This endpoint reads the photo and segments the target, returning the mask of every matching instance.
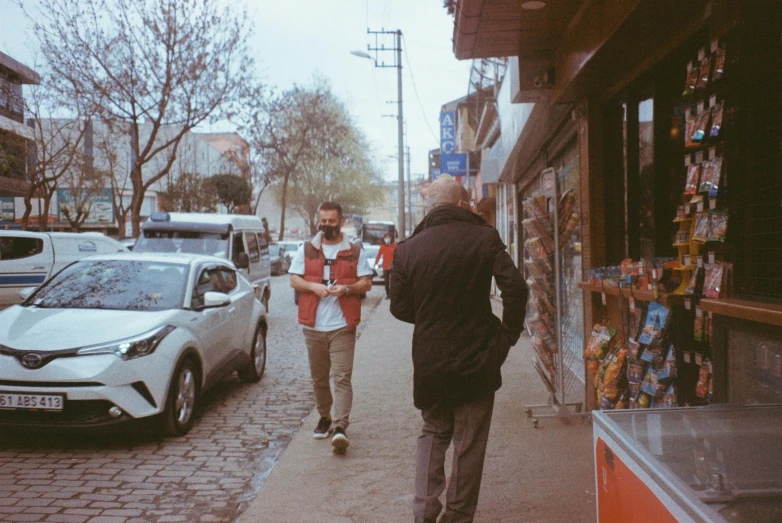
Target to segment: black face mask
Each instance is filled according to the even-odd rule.
[[[319,225],[318,230],[324,233],[326,239],[330,241],[338,238],[341,228],[338,226]]]

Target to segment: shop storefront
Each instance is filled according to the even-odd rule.
[[[679,411],[675,408],[716,404],[774,404],[782,402],[782,118],[782,1],[750,2],[736,0],[560,2],[538,2],[534,13],[506,6],[505,17],[526,21],[524,32],[496,24],[488,1],[465,0],[458,9],[454,37],[456,55],[493,53],[518,56],[521,65],[515,102],[546,100],[571,112],[575,132],[558,154],[544,148],[548,156],[538,170],[554,167],[558,192],[573,189],[577,197],[578,227],[561,250],[559,297],[562,301],[562,353],[579,333],[572,320],[580,313],[573,286],[582,293],[581,346],[584,355],[585,401],[588,408],[614,411],[638,409],[627,428],[626,458],[643,444],[658,462],[651,474],[686,471],[687,495],[709,506],[705,513],[724,516],[757,495],[778,496],[778,492],[760,488],[745,468],[737,475],[720,434],[734,426],[709,410]],[[598,477],[616,504],[629,501],[608,481],[619,469],[617,455],[604,438],[596,442]],[[537,195],[520,183],[519,205]],[[777,488],[782,482],[778,466],[766,479]],[[525,231],[525,246],[546,233]],[[605,521],[612,509],[601,505],[598,516]],[[548,253],[536,242],[534,251],[544,260]],[[711,469],[706,470],[697,452],[704,452]],[[750,415],[774,420],[764,409]],[[660,489],[649,487],[657,498],[665,499]],[[669,417],[647,408],[668,409]],[[730,416],[743,419],[742,409]],[[549,202],[539,212],[549,214]],[[517,216],[522,223],[531,216]]]

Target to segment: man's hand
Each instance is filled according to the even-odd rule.
[[[330,289],[325,284],[319,283],[310,282],[309,285],[310,291],[321,297],[326,297],[333,294]]]
[[[328,289],[329,295],[334,296],[342,296],[346,294],[346,286],[344,285],[334,285],[329,288]]]

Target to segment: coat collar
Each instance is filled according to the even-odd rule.
[[[318,250],[322,250],[323,241],[324,233],[320,230],[313,238],[311,241],[312,246]],[[342,234],[342,241],[339,245],[339,250],[342,251],[351,249],[351,245],[349,241]]]
[[[479,225],[485,225],[487,222],[481,217],[470,211],[454,205],[446,204],[433,208],[416,228],[413,234],[413,237],[427,228],[453,222],[461,222]]]

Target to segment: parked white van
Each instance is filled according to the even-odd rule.
[[[119,242],[100,233],[70,233],[0,230],[0,309],[22,302],[19,292],[25,288],[38,286],[66,266],[75,261],[92,255],[125,252],[129,250]]]
[[[180,252],[212,255],[232,260],[234,264],[255,286],[257,295],[268,311],[271,289],[270,255],[261,220],[257,216],[228,214],[161,212],[154,212],[142,226],[141,233],[133,248],[133,252]]]

